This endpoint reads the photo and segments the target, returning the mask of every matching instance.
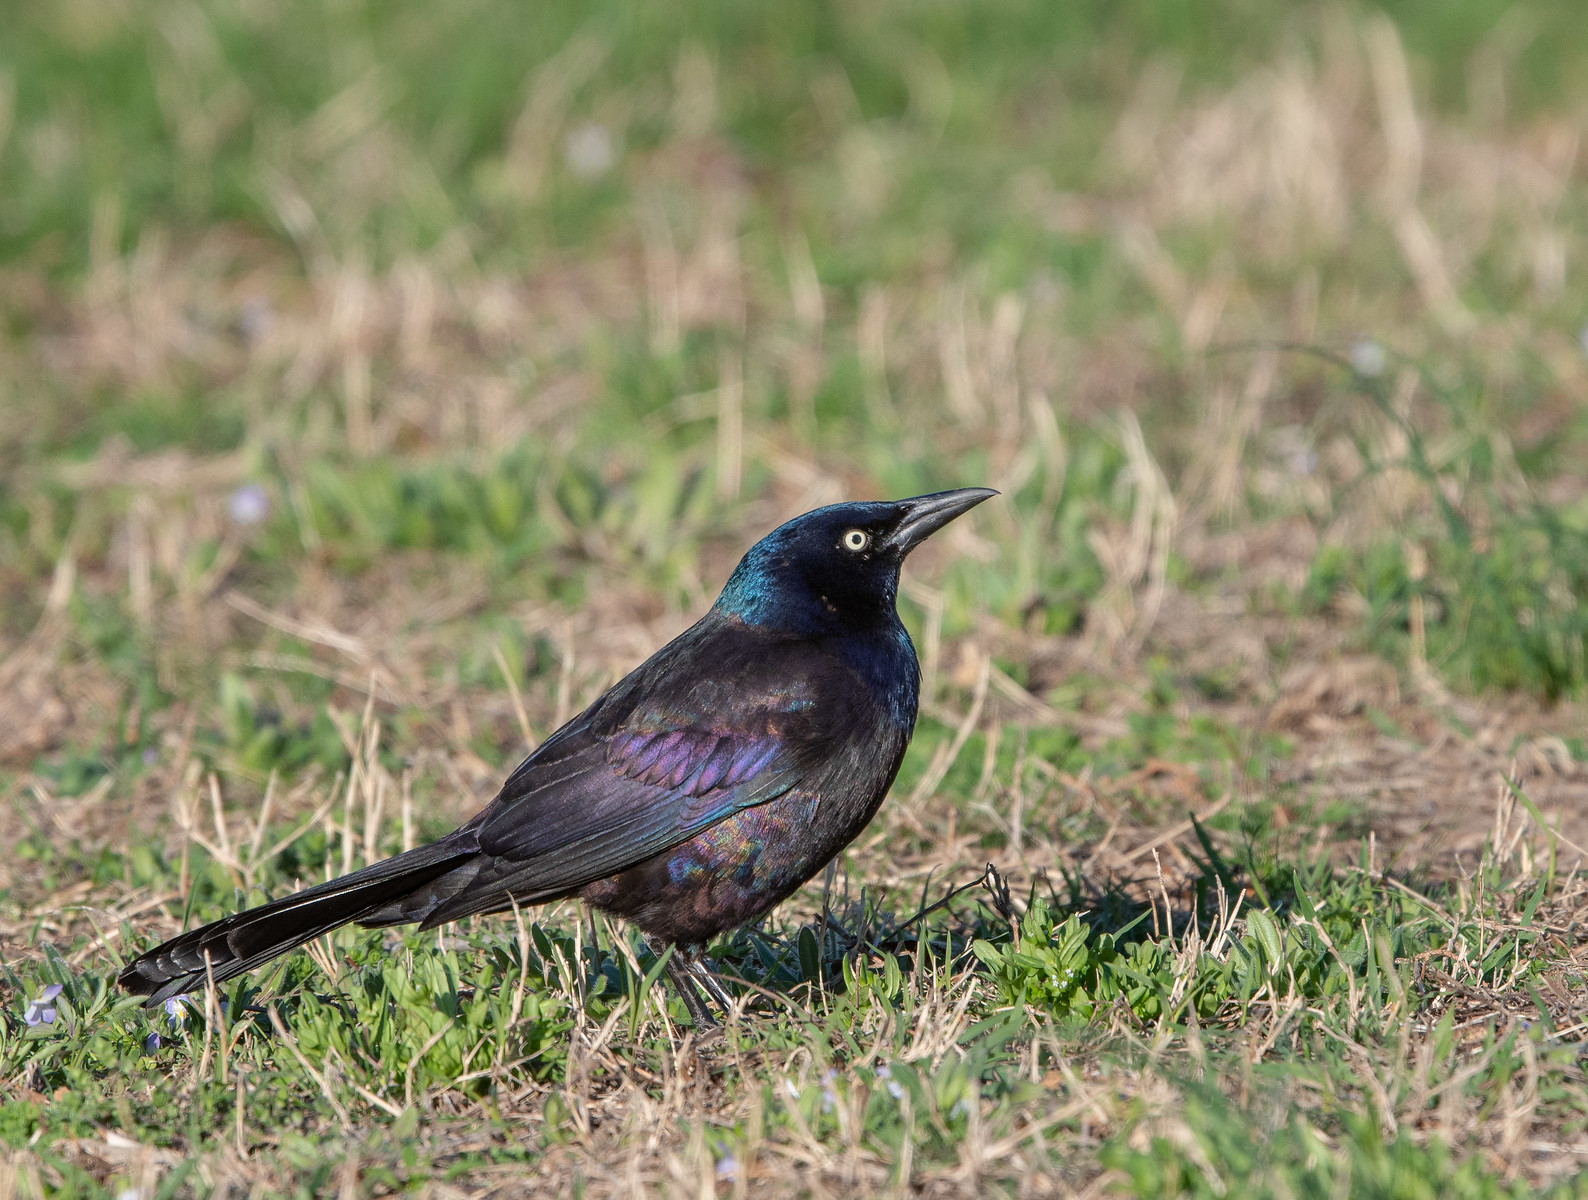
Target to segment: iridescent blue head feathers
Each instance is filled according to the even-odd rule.
[[[907,554],[926,537],[997,492],[972,487],[891,502],[850,502],[815,509],[778,527],[749,550],[733,572],[715,604],[718,610],[752,625],[798,633],[815,633],[829,627],[855,629],[896,619],[895,603],[900,567]]]

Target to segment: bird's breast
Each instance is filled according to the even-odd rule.
[[[919,696],[919,668],[913,645],[904,627],[895,618],[890,627],[860,636],[849,636],[836,639],[835,651],[881,714],[908,739],[916,719]]]

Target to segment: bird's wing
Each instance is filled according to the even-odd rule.
[[[425,921],[430,925],[475,910],[491,889],[509,891],[523,900],[563,893],[617,872],[688,839],[740,810],[775,799],[810,777],[815,764],[828,760],[836,737],[855,727],[842,688],[822,687],[824,673],[810,669],[796,648],[745,641],[730,631],[647,663],[549,740],[511,775],[493,803],[467,826],[484,857],[476,877]]]

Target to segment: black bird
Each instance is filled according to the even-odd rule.
[[[651,940],[676,947],[667,967],[698,1027],[713,1023],[690,978],[695,977],[723,1004],[726,998],[698,956],[708,938],[761,916],[816,874],[865,828],[888,791],[912,734],[918,706],[919,664],[894,605],[902,560],[926,537],[997,492],[973,487],[893,502],[844,503],[813,510],[779,527],[748,551],[708,613],[547,739],[515,769],[490,805],[453,832],[430,844],[183,934],[137,957],[118,975],[121,986],[156,1003],[237,976],[348,922],[374,928],[417,922],[421,928],[574,896],[636,924]]]

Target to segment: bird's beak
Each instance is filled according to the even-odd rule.
[[[886,546],[903,556],[932,534],[973,507],[998,494],[996,490],[985,488],[965,488],[926,495],[899,502],[904,514],[899,524],[887,538]]]

